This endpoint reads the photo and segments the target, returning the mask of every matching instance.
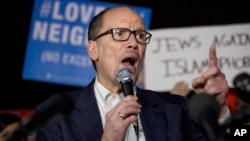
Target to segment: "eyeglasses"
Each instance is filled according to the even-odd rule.
[[[112,34],[113,40],[120,41],[127,41],[130,37],[131,33],[133,33],[137,42],[143,44],[148,44],[150,41],[151,36],[152,36],[151,34],[143,30],[136,30],[132,31],[126,28],[112,28],[105,32],[100,34],[100,35],[97,36],[93,39],[94,41],[101,37],[105,35]]]

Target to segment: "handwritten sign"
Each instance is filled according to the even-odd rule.
[[[147,48],[144,67],[145,71],[145,88],[161,91],[169,90],[179,81],[186,81],[191,85],[192,79],[198,76],[208,68],[208,62],[209,48],[212,43],[215,42],[217,47],[216,48],[219,68],[225,73],[230,87],[233,87],[232,81],[239,73],[246,72],[250,73],[250,24],[228,24],[230,25],[210,26],[206,26],[182,28],[160,29],[151,30],[152,35],[153,35],[150,43]]]

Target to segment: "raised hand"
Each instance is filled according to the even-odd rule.
[[[193,78],[192,85],[196,93],[206,93],[214,96],[221,106],[224,106],[226,102],[226,94],[228,93],[229,89],[229,87],[226,78],[224,74],[219,68],[217,64],[216,47],[214,43],[210,46],[209,55],[209,65],[208,69],[201,74],[202,75],[198,77],[194,79]]]

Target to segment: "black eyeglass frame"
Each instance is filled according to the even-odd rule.
[[[142,30],[132,30],[125,28],[112,28],[108,30],[107,31],[100,34],[93,39],[93,41],[95,41],[99,38],[106,35],[111,34],[113,39],[113,40],[118,41],[127,41],[130,37],[132,32],[134,34],[135,38],[138,43],[143,44],[145,45],[149,43],[152,36],[152,34],[146,31]],[[120,39],[116,39],[114,36],[115,30],[119,30],[123,31],[126,30],[124,31],[129,31],[129,35],[128,35],[127,39],[122,40]],[[146,37],[147,36],[145,41],[146,41],[145,43],[138,41],[136,37],[136,33],[137,33],[139,32],[142,33],[140,32],[146,33]]]

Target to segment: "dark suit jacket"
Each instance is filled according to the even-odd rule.
[[[137,88],[137,92],[138,100],[142,107],[140,115],[142,126],[144,131],[145,137],[147,141],[182,141],[184,140],[189,141],[193,140],[198,141],[203,141],[207,140],[206,135],[199,129],[195,125],[190,119],[188,115],[187,106],[185,98],[180,96],[167,93],[163,93],[146,90],[141,89]],[[37,131],[37,141],[100,141],[103,131],[102,123],[96,99],[94,93],[94,79],[89,85],[81,90],[67,93],[66,94],[71,96],[74,100],[75,106],[72,111],[68,114],[64,116],[59,116],[54,118],[47,122],[45,126],[41,128]],[[38,111],[43,109],[48,104],[48,100],[36,106]]]

